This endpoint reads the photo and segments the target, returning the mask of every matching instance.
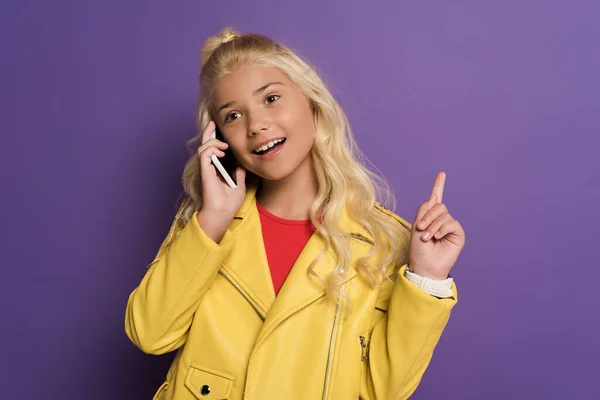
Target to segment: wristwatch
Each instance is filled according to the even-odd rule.
[[[431,295],[440,298],[447,298],[453,296],[453,292],[451,288],[454,279],[450,277],[446,279],[442,280],[437,280],[425,277],[423,277],[412,272],[407,268],[405,271],[405,277],[411,282],[417,286],[422,290]]]

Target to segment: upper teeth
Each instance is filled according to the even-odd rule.
[[[272,147],[276,144],[281,142],[285,140],[282,138],[280,139],[278,139],[271,141],[268,143],[254,150],[254,152],[261,152],[266,150]]]

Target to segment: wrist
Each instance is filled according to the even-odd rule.
[[[216,214],[199,211],[196,216],[198,223],[200,227],[214,242],[219,243],[224,236],[228,228],[231,223],[232,219],[225,216]]]

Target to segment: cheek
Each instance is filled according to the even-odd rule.
[[[244,164],[244,159],[246,159],[250,157],[250,153],[249,155],[245,148],[237,147],[232,147],[231,149],[233,154],[238,161],[240,161],[240,163]]]
[[[308,109],[301,112],[296,111],[294,112],[287,112],[281,115],[281,120],[285,122],[286,130],[295,136],[301,136],[303,139],[313,141],[315,134],[312,112]]]
[[[228,149],[233,153],[236,158],[247,156],[247,143],[244,141],[238,139],[232,138],[236,136],[237,135],[230,135],[230,138],[225,138],[225,140],[229,146]]]
[[[316,134],[313,121],[312,116],[308,115],[298,120],[296,124],[297,130],[297,135],[300,136],[301,141],[305,144],[307,148],[312,147],[315,139],[315,134]]]

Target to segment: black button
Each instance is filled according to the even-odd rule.
[[[200,390],[200,393],[205,396],[209,394],[211,389],[210,390],[210,386],[206,385],[203,385]]]

